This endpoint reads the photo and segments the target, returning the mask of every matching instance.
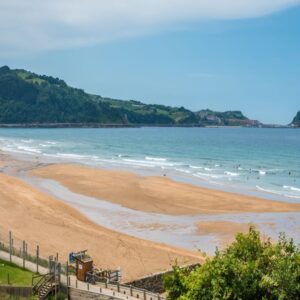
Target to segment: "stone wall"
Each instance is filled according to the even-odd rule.
[[[164,290],[163,283],[163,277],[167,275],[172,273],[172,270],[169,270],[169,271],[158,273],[145,277],[139,279],[125,284],[131,285],[134,287],[144,289],[151,292],[161,294],[165,292]],[[201,265],[199,264],[196,264],[185,267],[185,268],[188,274],[190,272],[197,267]]]

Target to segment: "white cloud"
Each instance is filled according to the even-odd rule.
[[[82,46],[145,34],[168,28],[177,23],[216,19],[226,19],[249,18],[263,16],[300,3],[300,0],[71,0],[0,0],[0,53],[14,53],[27,52]]]

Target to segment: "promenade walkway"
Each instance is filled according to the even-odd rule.
[[[158,294],[152,293],[145,290],[139,289],[132,287],[119,284],[103,283],[98,283],[94,285],[86,283],[87,282],[78,281],[74,275],[67,276],[62,274],[61,277],[61,283],[65,286],[67,286],[71,289],[75,289],[82,292],[92,293],[100,295],[106,296],[110,299],[123,300],[134,300],[138,299],[149,300],[164,300],[164,298]],[[37,269],[36,263],[25,261],[25,268],[35,273]],[[12,255],[12,262],[21,267],[23,267],[23,259],[19,257]],[[10,257],[9,253],[0,250],[0,258],[4,260],[9,261]],[[38,268],[40,274],[44,275],[49,272],[48,268],[40,266]]]

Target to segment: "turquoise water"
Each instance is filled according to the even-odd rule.
[[[86,163],[93,166],[133,169],[143,173],[169,176],[177,179],[227,190],[236,190],[249,194],[255,194],[268,198],[283,199],[287,201],[300,202],[300,130],[292,129],[229,128],[128,128],[126,129],[0,129],[0,150],[12,153],[28,154],[51,160]]]

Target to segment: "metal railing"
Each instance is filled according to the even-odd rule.
[[[110,290],[112,296],[119,297],[124,296],[119,299],[132,299],[153,300],[165,300],[165,298],[159,294],[153,293],[141,288],[137,288],[129,285],[117,283],[111,283],[98,281],[94,284],[86,283],[88,282],[83,282],[78,280],[72,276],[68,276],[68,280],[67,281],[68,287],[79,289],[83,291],[91,292],[96,293],[104,293],[105,290]]]

